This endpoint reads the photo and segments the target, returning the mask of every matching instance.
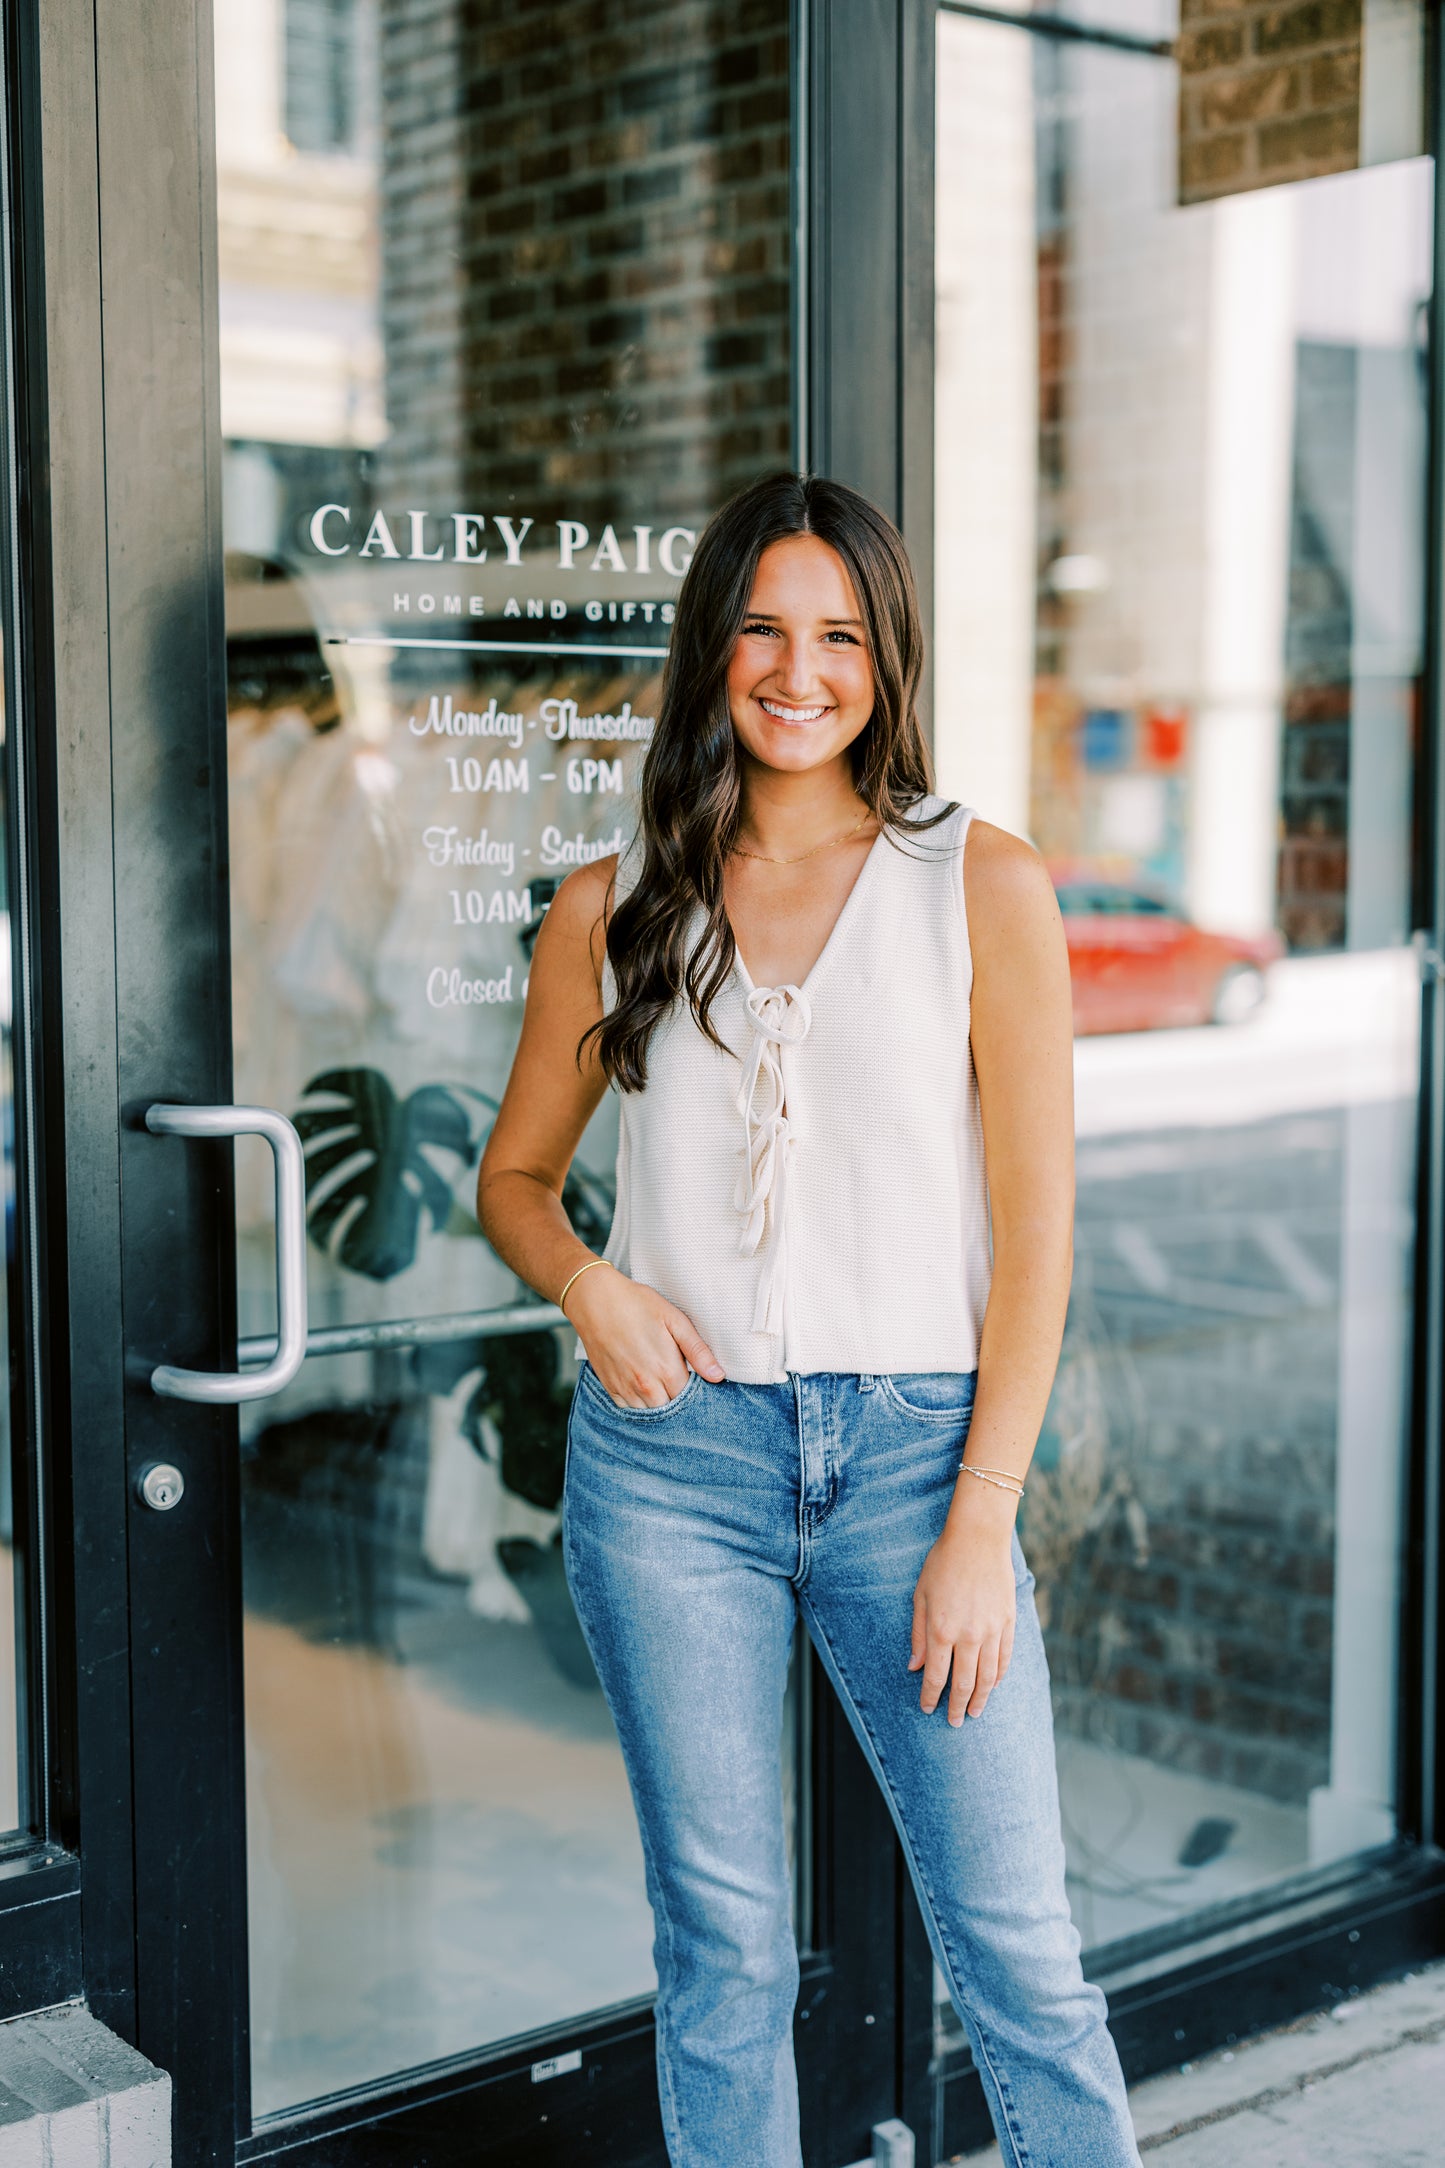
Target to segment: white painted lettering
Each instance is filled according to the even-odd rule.
[[[378,552],[386,558],[399,558],[400,554],[382,511],[377,509],[358,555],[365,557]]]
[[[601,740],[647,742],[652,738],[655,727],[655,717],[634,714],[630,702],[624,702],[618,712],[579,714],[577,702],[570,698],[546,698],[540,705],[539,711],[547,737],[552,740]]]
[[[436,967],[429,973],[426,983],[427,1002],[435,1008],[503,1003],[512,1001],[513,967],[509,964],[499,977],[491,979],[468,978],[457,968]]]
[[[484,769],[480,760],[471,755],[460,759],[447,754],[445,761],[450,777],[450,788],[453,793],[465,792],[475,794],[485,791],[529,793],[529,771],[527,758],[518,760],[492,758]]]
[[[567,520],[558,522],[559,544],[559,568],[573,569],[575,551],[585,547],[589,538],[588,528],[583,523]]]
[[[693,546],[695,542],[695,531],[682,527],[673,527],[664,531],[659,541],[659,560],[663,570],[671,576],[680,577],[686,572],[691,562]],[[686,545],[680,559],[675,545],[679,543]]]
[[[514,747],[521,747],[525,730],[525,717],[523,711],[507,711],[498,707],[495,696],[491,697],[485,709],[473,712],[453,706],[452,694],[440,697],[432,694],[425,716],[412,714],[407,727],[414,736],[485,737],[503,738]]]
[[[621,757],[612,760],[574,757],[568,760],[566,770],[567,788],[574,794],[591,795],[611,792],[621,794],[624,787]]]
[[[349,553],[350,540],[335,544],[328,542],[325,533],[325,524],[328,518],[334,516],[343,518],[349,524],[351,516],[350,509],[336,504],[330,504],[320,507],[313,515],[308,529],[313,547],[319,552],[333,557]]]
[[[458,563],[481,563],[486,561],[487,549],[474,547],[485,525],[485,516],[468,513],[454,513],[452,517],[454,529],[454,557]]]
[[[460,925],[531,923],[532,911],[530,888],[520,891],[496,889],[489,893],[474,889],[449,891],[453,914],[453,924]]]
[[[509,516],[494,515],[494,523],[503,536],[506,553],[506,561],[509,566],[519,566],[521,562],[521,546],[529,529],[534,523],[530,517],[523,518],[518,528]]]
[[[440,561],[444,554],[444,547],[440,542],[435,550],[429,552],[425,547],[425,527],[426,515],[424,511],[410,510],[407,515],[410,525],[411,544],[409,554],[411,560]]]
[[[627,568],[613,527],[610,523],[605,526],[589,568],[594,571],[602,569],[604,563],[611,569],[624,573]]]
[[[623,841],[621,827],[617,828],[611,836],[589,842],[580,831],[573,838],[564,838],[558,826],[549,825],[543,829],[540,841],[540,854],[543,865],[549,867],[567,866],[572,867],[592,862],[621,851]]]
[[[511,839],[493,839],[485,826],[474,836],[462,836],[456,825],[435,824],[423,830],[422,843],[431,865],[439,869],[449,865],[483,866],[497,870],[511,880],[516,869],[516,842]]]

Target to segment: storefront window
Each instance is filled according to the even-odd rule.
[[[787,0],[719,10],[456,5],[456,0],[218,0],[216,19],[236,1098],[278,1106],[300,1124],[309,1157],[311,1327],[342,1339],[243,1421],[253,2082],[260,2115],[652,1990],[651,1921],[624,1769],[562,1577],[558,1515],[575,1342],[489,1252],[472,1213],[477,1164],[514,1049],[537,924],[568,869],[619,847],[655,712],[674,599],[699,527],[731,489],[790,456]],[[242,1334],[271,1330],[271,1177],[238,1154]],[[583,1237],[600,1244],[611,1218],[615,1116],[605,1104],[583,1144],[565,1200]]]
[[[1064,1356],[1023,1519],[1054,1675],[1071,1898],[1086,1945],[1149,1949],[1229,1901],[1393,1839],[1401,1485],[1409,1341],[1419,971],[1409,940],[1422,651],[1425,314],[1431,289],[1432,167],[1414,157],[1180,207],[1178,74],[1171,59],[959,14],[939,23],[936,729],[941,786],[1037,844],[1053,869],[1074,967],[1079,1154],[1077,1270]]]

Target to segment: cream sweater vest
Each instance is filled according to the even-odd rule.
[[[647,1089],[620,1097],[616,1215],[605,1255],[623,1271],[660,1292],[691,1317],[732,1380],[778,1383],[794,1372],[960,1372],[974,1370],[990,1275],[990,1240],[979,1103],[969,1038],[972,969],[961,870],[970,810],[959,808],[932,830],[876,839],[824,949],[801,986],[754,987],[740,957],[711,1014],[728,1053],[709,1044],[679,1003],[651,1040]],[[636,856],[628,853],[619,872],[619,895],[635,879]],[[604,973],[604,1000],[616,999],[610,971]]]

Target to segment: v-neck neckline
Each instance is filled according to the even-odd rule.
[[[882,824],[841,905],[822,948],[798,988],[799,993],[807,993],[838,940],[841,929],[853,910],[857,899],[869,876],[879,851],[886,844],[886,828]],[[748,994],[761,990],[754,981],[729,919],[729,928],[733,931],[734,965]],[[794,984],[791,980],[781,984]]]

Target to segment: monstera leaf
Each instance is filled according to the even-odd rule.
[[[436,1160],[454,1157],[465,1168],[475,1159],[480,1141],[467,1099],[495,1111],[496,1102],[470,1088],[429,1084],[399,1100],[387,1078],[373,1068],[357,1067],[329,1071],[312,1078],[293,1120],[305,1146],[309,1229],[316,1246],[345,1268],[383,1282],[410,1266],[416,1254],[424,1212],[439,1230],[451,1215],[454,1190]]]
[[[475,1448],[482,1452],[482,1417],[490,1417],[500,1441],[500,1475],[504,1488],[543,1510],[555,1509],[561,1502],[566,1458],[567,1420],[573,1381],[570,1371],[563,1373],[557,1331],[547,1330],[492,1337],[486,1342],[485,1371],[464,1412],[461,1428]]]

